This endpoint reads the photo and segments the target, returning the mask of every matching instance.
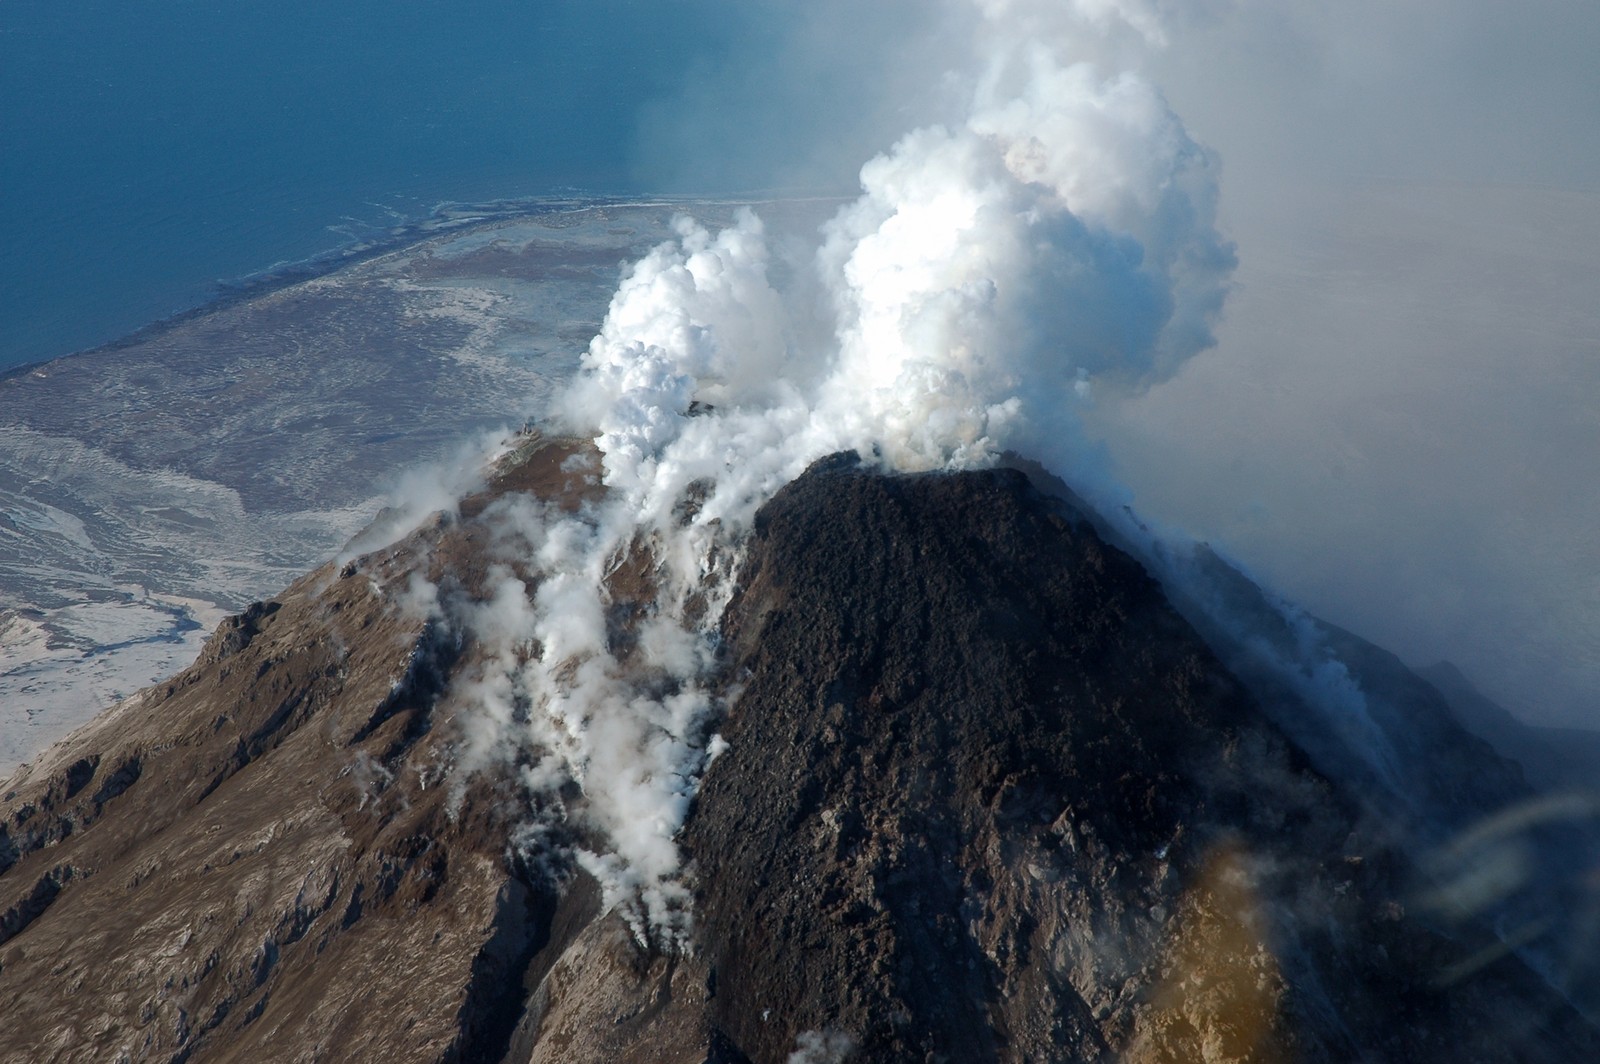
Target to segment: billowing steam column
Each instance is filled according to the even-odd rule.
[[[1153,87],[1130,72],[1107,77],[1077,57],[1077,44],[1108,28],[1159,36],[1149,8],[1131,4],[1033,5],[980,2],[968,113],[959,124],[915,130],[862,169],[862,196],[825,225],[802,295],[774,289],[764,225],[750,211],[716,235],[685,217],[676,240],[659,247],[629,270],[568,394],[556,405],[568,431],[596,437],[605,498],[578,512],[527,512],[520,532],[542,577],[532,591],[508,573],[487,639],[499,665],[476,681],[488,728],[475,756],[512,748],[538,757],[527,782],[546,796],[576,782],[587,799],[582,815],[610,849],[579,854],[642,938],[680,933],[685,917],[673,837],[687,813],[719,709],[703,690],[719,624],[755,510],[820,455],[852,448],[898,471],[983,466],[1011,448],[1080,478],[1091,460],[1080,442],[1077,412],[1097,385],[1128,386],[1158,378],[1210,344],[1234,258],[1214,224],[1214,167]],[[609,619],[614,575],[625,568],[647,573],[656,603],[621,632]]]

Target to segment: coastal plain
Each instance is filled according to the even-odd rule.
[[[300,267],[110,345],[0,375],[0,777],[109,706],[188,665],[220,618],[272,593],[335,552],[409,486],[445,480],[479,441],[539,416],[556,386],[573,372],[627,264],[667,237],[684,204],[547,202],[458,214],[442,232],[422,230],[315,276]],[[697,202],[693,213],[711,225],[731,217],[738,204]]]

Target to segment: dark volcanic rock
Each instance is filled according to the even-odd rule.
[[[411,569],[470,598],[485,568],[484,496],[463,504],[464,520],[437,524],[344,570],[324,569],[224,629],[195,668],[97,722],[12,779],[0,801],[0,1059],[715,1062],[864,1061],[1600,1060],[1594,1029],[1482,930],[1432,927],[1413,913],[1409,867],[1346,784],[1321,774],[1128,557],[1101,540],[1086,518],[1015,471],[884,477],[836,456],[790,485],[764,508],[724,630],[728,749],[711,765],[681,839],[696,896],[693,946],[678,953],[642,947],[582,872],[555,883],[506,851],[520,808],[507,783],[449,775],[456,728],[448,686],[474,649],[401,605]],[[526,446],[492,489],[576,499],[591,488],[565,473],[566,446]],[[1483,748],[1462,755],[1503,772]]]
[[[727,628],[741,697],[724,733],[733,746],[708,772],[684,845],[699,860],[701,942],[715,979],[714,1020],[753,1061],[781,1060],[803,1030],[844,1030],[868,1060],[1275,1059],[1572,1059],[1596,1048],[1591,1030],[1514,961],[1445,987],[1439,975],[1465,948],[1407,920],[1398,870],[1350,801],[1316,773],[1219,664],[1140,568],[1011,472],[895,478],[838,470],[798,480],[767,506]]]

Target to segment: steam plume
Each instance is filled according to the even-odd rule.
[[[532,587],[507,569],[468,622],[493,653],[471,694],[479,708],[469,763],[517,749],[537,757],[524,778],[545,808],[558,809],[561,785],[575,782],[586,796],[581,815],[606,845],[578,855],[642,938],[680,935],[688,918],[675,843],[721,712],[704,683],[715,661],[715,634],[758,506],[819,456],[850,448],[898,471],[981,467],[1016,449],[1069,472],[1092,465],[1077,419],[1098,388],[1133,388],[1165,376],[1210,343],[1234,257],[1214,225],[1215,167],[1153,87],[1132,73],[1106,74],[1079,58],[1079,44],[1111,30],[1160,39],[1156,5],[1136,0],[1083,0],[1065,7],[1008,0],[979,0],[972,11],[982,27],[969,81],[970,107],[962,122],[916,129],[861,169],[862,195],[827,223],[807,269],[810,283],[775,288],[765,226],[749,211],[718,234],[681,218],[676,239],[658,247],[628,271],[557,415],[566,430],[597,437],[605,497],[575,514],[510,503],[497,515],[538,576]],[[608,623],[614,575],[628,563],[647,567],[657,603],[625,640]]]

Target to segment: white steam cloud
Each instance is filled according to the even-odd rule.
[[[843,1064],[850,1059],[856,1047],[855,1039],[846,1033],[835,1031],[806,1031],[797,1036],[796,1049],[787,1057],[787,1064]]]
[[[605,495],[575,513],[513,500],[492,513],[520,569],[491,572],[492,593],[462,618],[487,649],[489,665],[472,681],[469,766],[517,752],[538,808],[567,816],[561,795],[576,784],[584,799],[570,811],[596,844],[576,855],[642,939],[671,942],[686,931],[687,897],[674,838],[686,815],[721,712],[705,685],[715,659],[715,635],[756,509],[816,458],[848,448],[898,470],[984,467],[1010,448],[1068,474],[1094,466],[1077,424],[1096,389],[1137,387],[1162,378],[1209,345],[1235,259],[1215,225],[1215,167],[1153,87],[1132,73],[1106,73],[1079,59],[1078,43],[1106,29],[1160,39],[1159,4],[1085,0],[1069,5],[979,0],[972,14],[982,23],[963,121],[917,129],[861,169],[862,196],[833,217],[795,283],[774,287],[773,254],[761,219],[747,211],[719,234],[681,218],[677,236],[635,264],[622,283],[576,381],[556,408],[562,429],[597,438]],[[627,578],[648,582],[648,612],[618,621]]]

